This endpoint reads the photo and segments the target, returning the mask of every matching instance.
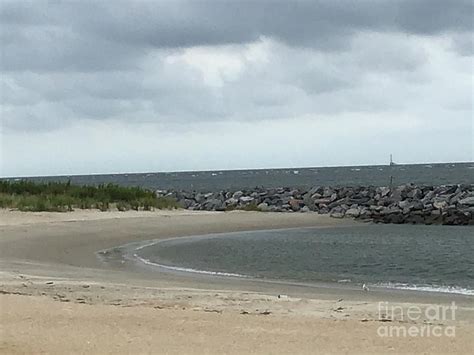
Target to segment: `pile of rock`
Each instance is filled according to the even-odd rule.
[[[221,191],[213,193],[190,192],[182,191],[156,191],[159,196],[169,196],[175,198],[183,208],[194,210],[209,210],[222,211],[235,209],[256,210],[267,212],[316,212],[320,214],[328,214],[335,218],[349,217],[383,223],[439,224],[458,225],[474,224],[474,185],[418,186],[411,184],[394,187],[375,187],[371,186],[345,187],[315,187],[310,189],[286,188],[255,188],[250,190],[236,191]]]

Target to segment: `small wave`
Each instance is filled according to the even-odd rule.
[[[349,279],[348,279],[341,279],[336,282],[341,283],[349,283],[353,281]]]
[[[166,269],[175,271],[195,273],[208,275],[219,276],[237,277],[244,278],[248,276],[240,274],[233,273],[221,272],[213,271],[201,270],[190,268],[181,267],[164,265],[152,262],[149,260],[141,257],[136,254],[134,254],[135,259],[136,258],[140,261],[145,264],[154,266]]]
[[[448,286],[426,285],[414,285],[399,283],[381,283],[373,286],[383,287],[386,288],[408,290],[429,292],[448,293],[465,295],[474,296],[474,290],[460,287]]]

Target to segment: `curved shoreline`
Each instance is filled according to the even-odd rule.
[[[144,265],[152,267],[154,271],[159,272],[167,271],[179,274],[201,275],[212,277],[237,278],[272,284],[295,285],[314,288],[320,287],[331,288],[340,288],[355,289],[360,288],[361,283],[354,283],[350,282],[346,283],[342,280],[336,282],[324,281],[315,281],[307,282],[283,279],[261,278],[244,274],[231,272],[198,269],[176,265],[169,265],[159,262],[152,261],[142,256],[138,255],[138,251],[153,246],[164,243],[177,241],[184,242],[192,240],[223,238],[234,235],[241,235],[251,233],[278,231],[287,231],[302,229],[313,229],[317,227],[306,227],[300,228],[296,227],[294,228],[272,229],[266,229],[251,231],[228,232],[186,236],[164,239],[155,239],[142,242],[138,246],[136,242],[129,243],[105,250],[97,251],[98,257],[105,260],[104,256],[117,249],[123,251],[120,257],[126,259],[140,263]],[[420,285],[397,282],[385,282],[381,283],[366,283],[371,288],[376,288],[384,291],[395,290],[400,290],[417,293],[440,294],[470,296],[474,296],[474,290],[453,286],[427,285]],[[331,227],[320,227],[316,229],[333,228],[341,228],[336,226]],[[361,225],[355,225],[350,228],[356,228]]]
[[[0,210],[0,262],[7,265],[11,262],[17,263],[36,262],[44,265],[105,270],[117,269],[113,267],[105,266],[96,256],[97,251],[116,248],[125,245],[150,241],[180,238],[187,238],[199,235],[238,233],[246,231],[315,227],[324,228],[334,226],[355,226],[357,222],[336,220],[329,217],[315,214],[291,214],[281,215],[257,212],[226,212],[159,211],[146,213],[120,212],[77,211],[65,213],[30,213]]]
[[[41,218],[43,214],[17,212],[25,223],[14,225],[0,225],[0,265],[4,271],[14,270],[36,274],[39,269],[43,275],[60,276],[65,273],[67,278],[73,277],[79,279],[86,277],[102,282],[115,281],[138,285],[162,285],[168,287],[198,288],[204,290],[245,290],[250,292],[291,293],[302,297],[319,298],[338,298],[343,292],[345,297],[356,300],[379,299],[402,300],[407,298],[424,302],[446,302],[454,297],[460,301],[471,300],[471,296],[418,291],[399,290],[375,288],[368,293],[344,284],[306,284],[237,277],[216,276],[172,270],[165,272],[150,271],[134,262],[103,263],[97,256],[97,251],[109,249],[113,250],[128,244],[140,244],[175,238],[191,238],[201,235],[214,235],[253,231],[310,228],[350,227],[365,225],[359,222],[335,219],[325,216],[311,213],[305,214],[280,214],[256,212],[194,212],[182,211],[160,211],[137,215],[133,213],[90,213],[91,219],[84,219],[84,212],[78,211],[78,219],[74,219],[76,213],[58,214],[58,221],[44,223]],[[55,213],[45,214],[48,218],[53,218]],[[28,220],[29,216],[35,217],[33,223]],[[67,222],[62,219],[68,217]],[[29,265],[36,265],[34,269]]]

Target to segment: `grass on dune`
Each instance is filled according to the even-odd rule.
[[[2,180],[0,184],[0,208],[13,208],[22,211],[57,211],[62,212],[71,211],[75,208],[84,209],[99,209],[103,211],[116,208],[120,211],[135,210],[171,209],[180,207],[175,199],[168,197],[156,197],[153,191],[137,187],[125,187],[113,184],[104,184],[96,186],[88,185],[74,185],[69,182],[35,182],[26,180],[14,181]]]

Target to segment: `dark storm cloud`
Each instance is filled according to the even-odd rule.
[[[411,105],[411,101],[399,101],[408,82],[415,82],[420,86],[432,79],[421,68],[429,61],[427,50],[415,37],[426,38],[426,43],[447,36],[451,41],[451,48],[456,55],[472,56],[472,1],[411,0],[307,1],[39,1],[4,1],[0,3],[1,77],[1,103],[4,108],[4,127],[25,130],[50,129],[82,120],[120,119],[130,122],[186,122],[244,120],[258,120],[309,114],[367,111],[377,112]],[[221,77],[208,84],[204,71],[215,65],[214,56],[219,57],[220,51],[228,51],[239,60],[244,68],[233,78]],[[197,68],[179,56],[187,50],[201,46],[211,50],[208,61]],[[258,65],[241,56],[247,44],[261,44],[268,57],[267,63]],[[190,53],[192,62],[197,55]],[[380,94],[379,86],[386,90]],[[174,62],[167,61],[175,55]]]
[[[412,0],[401,1],[398,11],[396,1],[392,2],[392,11],[397,14],[394,23],[395,27],[408,33],[433,34],[437,34],[444,31],[472,31],[473,27],[473,19],[474,3],[469,0]]]
[[[103,2],[95,6],[93,13],[87,12],[88,16],[78,17],[74,25],[111,40],[123,41],[135,45],[139,43],[160,47],[183,47],[199,45],[213,45],[231,43],[243,43],[256,40],[260,35],[276,38],[291,45],[295,44],[321,47],[332,46],[331,42],[339,36],[345,36],[361,30],[382,31],[391,31],[422,34],[437,34],[444,31],[472,31],[473,5],[471,1],[418,0],[390,1],[373,0],[349,1],[265,1],[188,1],[136,2],[132,5],[119,2],[111,3]]]
[[[204,45],[215,45],[252,42],[263,36],[276,39],[289,45],[306,46],[327,50],[335,50],[347,47],[353,34],[359,31],[387,31],[431,35],[447,31],[472,31],[472,1],[415,0],[393,1],[231,1],[179,1],[140,1],[134,2],[112,1],[40,1],[24,2],[20,1],[2,2],[0,16],[2,26],[2,58],[1,65],[4,70],[81,70],[86,71],[123,69],[133,65],[137,58],[151,48],[175,48]]]

